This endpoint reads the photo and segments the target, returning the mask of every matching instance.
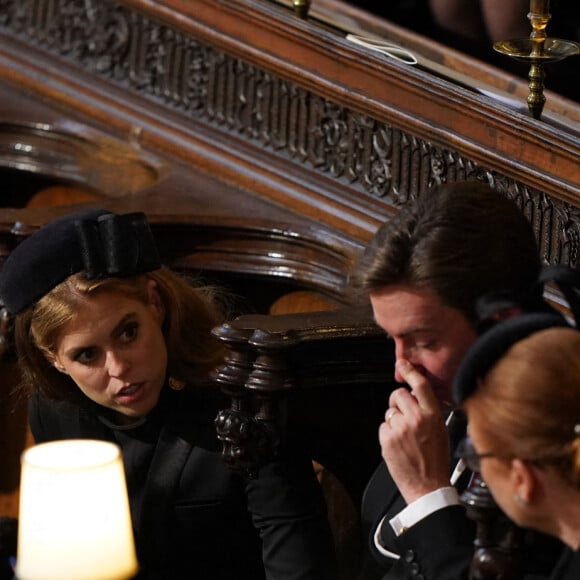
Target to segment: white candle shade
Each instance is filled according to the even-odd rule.
[[[16,577],[20,580],[124,580],[136,575],[137,565],[124,471],[119,447],[112,443],[92,440],[66,440],[40,444],[32,447],[22,453],[22,461]]]

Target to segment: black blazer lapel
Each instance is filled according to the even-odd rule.
[[[192,448],[191,444],[167,426],[163,426],[146,481],[139,526],[142,534],[140,545],[146,547],[146,556],[154,569],[164,560],[166,552],[166,543],[168,539],[168,518],[171,511],[171,503],[181,475]]]

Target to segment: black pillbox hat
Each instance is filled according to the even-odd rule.
[[[543,311],[521,314],[500,322],[490,328],[480,336],[467,352],[455,376],[453,387],[453,397],[456,404],[460,405],[466,400],[477,390],[480,379],[486,375],[513,345],[537,332],[554,327],[570,327],[564,316],[556,312]]]
[[[102,209],[92,209],[65,215],[47,224],[20,243],[10,254],[0,272],[0,301],[11,315],[18,314],[33,304],[70,276],[83,271],[88,279],[132,276],[158,269],[161,265],[155,242],[144,213],[114,214]]]
[[[543,300],[538,304],[519,304],[524,313],[496,322],[493,314],[498,314],[507,307],[519,306],[517,302],[504,303],[495,296],[483,297],[478,305],[480,317],[480,327],[485,329],[476,341],[468,350],[455,376],[453,387],[453,397],[456,404],[461,404],[475,392],[481,379],[502,357],[513,345],[537,332],[554,327],[569,327],[578,329],[580,325],[580,270],[562,265],[549,265],[542,269],[537,282],[537,286],[543,295],[545,283],[552,281],[557,286],[567,301],[574,319],[573,326],[563,314]],[[482,324],[487,321],[492,324]]]

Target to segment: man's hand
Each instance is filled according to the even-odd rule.
[[[396,362],[397,371],[409,386],[411,390],[400,388],[392,392],[389,401],[389,408],[385,415],[385,422],[379,427],[379,438],[382,454],[392,476],[407,504],[435,490],[449,485],[449,442],[441,407],[428,381],[412,364],[405,360],[400,360]]]

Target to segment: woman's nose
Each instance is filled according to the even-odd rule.
[[[109,375],[113,377],[121,377],[127,369],[129,365],[127,357],[123,356],[120,352],[111,350],[107,352],[107,370]]]

